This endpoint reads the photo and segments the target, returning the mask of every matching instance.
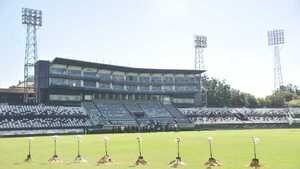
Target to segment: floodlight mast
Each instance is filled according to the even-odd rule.
[[[194,61],[195,66],[195,70],[203,70],[205,69],[204,58],[204,48],[208,47],[207,46],[207,38],[206,36],[202,36],[196,35],[195,38],[195,63]]]
[[[38,28],[42,26],[42,11],[28,8],[22,8],[22,24],[26,25],[26,46],[25,50],[24,71],[24,102],[27,103],[29,102],[30,98],[29,99],[30,94],[30,90],[34,89],[33,88],[34,80],[34,65],[36,62],[38,58],[37,51],[37,36],[36,32]]]
[[[205,70],[204,55],[204,49],[207,48],[207,37],[205,36],[200,35],[196,35],[195,38],[194,43],[195,41],[195,55],[194,66],[195,70]],[[207,91],[204,86],[201,86],[205,83],[203,83],[203,79],[200,77],[200,93],[201,97],[200,104],[202,106],[207,106]]]
[[[275,30],[268,31],[267,36],[268,34],[268,45],[274,47],[274,90],[278,90],[283,84],[283,78],[281,65],[280,58],[280,48],[284,45],[285,41],[284,36],[284,30],[280,29],[273,29]]]

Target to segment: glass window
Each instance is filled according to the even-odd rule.
[[[96,87],[96,81],[84,81],[84,87]]]
[[[101,80],[105,80],[106,81],[111,80],[111,75],[109,74],[101,74],[103,73],[99,74],[98,75]]]
[[[68,70],[68,74],[74,76],[81,76],[81,70]]]
[[[197,91],[197,86],[185,86],[185,90],[190,91]]]
[[[99,88],[104,89],[110,89],[110,84],[108,83],[99,83]]]
[[[162,79],[160,78],[162,77],[152,76],[151,81],[154,82],[161,82]]]
[[[142,82],[146,82],[146,83],[150,82],[150,77],[145,76],[140,76],[139,78],[141,83]]]
[[[127,88],[127,90],[132,91],[136,91],[137,90],[137,86],[132,85],[128,85]]]
[[[113,89],[120,90],[124,90],[124,86],[122,85],[114,84],[113,87]]]
[[[50,69],[50,73],[53,74],[65,74],[66,73],[66,69],[65,68],[61,68],[51,67]]]
[[[164,82],[169,83],[173,83],[173,77],[169,76],[165,76],[163,80]]]
[[[152,91],[160,91],[161,90],[161,86],[152,86]]]
[[[79,80],[69,80],[68,82],[69,86],[74,87],[81,87],[81,81]]]
[[[67,83],[67,80],[62,78],[50,78],[49,81],[50,86],[52,85],[56,86],[54,85],[63,86],[69,85]]]
[[[178,91],[185,91],[185,86],[175,86],[175,90]]]
[[[184,83],[186,79],[184,78],[186,77],[175,77],[175,82],[178,83]]]
[[[150,91],[150,86],[140,86],[140,91]]]
[[[173,86],[169,85],[165,85],[167,86],[163,86],[163,89],[166,91],[172,91],[173,90]]]
[[[52,101],[81,101],[81,96],[79,95],[57,95],[51,94],[50,96],[49,94],[49,99]]]
[[[126,80],[131,81],[135,81],[133,82],[137,81],[137,76],[132,76],[130,75],[126,77]]]
[[[124,76],[120,75],[113,75],[112,78],[113,80],[118,81],[124,81]]]
[[[194,99],[190,98],[174,98],[173,101],[173,103],[186,104],[193,104],[194,103]]]
[[[85,76],[92,77],[96,77],[96,74],[98,73],[94,72],[83,72],[84,77]]]
[[[84,100],[92,100],[93,96],[92,98],[92,95],[84,95]]]

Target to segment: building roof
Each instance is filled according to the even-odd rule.
[[[4,93],[19,94],[24,94],[24,88],[0,88],[0,93]],[[34,93],[34,91],[35,90],[31,89],[30,88],[29,93]]]
[[[106,64],[91,62],[82,61],[70,59],[62,58],[56,58],[51,62],[54,64],[60,64],[76,66],[87,67],[102,69],[114,70],[119,71],[126,72],[145,73],[171,73],[190,74],[199,74],[205,72],[205,70],[201,70],[183,69],[162,69],[142,68],[137,68],[131,67],[121,66]]]

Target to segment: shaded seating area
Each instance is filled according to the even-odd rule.
[[[87,113],[80,107],[70,107],[56,106],[34,105],[0,105],[0,129],[4,130],[7,129],[33,129],[70,128],[82,128],[87,127],[91,125]]]
[[[152,126],[159,126],[159,128],[163,128],[166,126],[173,126],[177,123],[191,123],[180,111],[171,105],[164,105],[157,101],[128,101],[106,100],[96,100],[82,104],[90,115],[93,124],[100,125],[124,126],[126,127],[133,126],[137,127],[156,128]]]
[[[107,119],[111,124],[116,125],[135,126],[137,125],[136,121],[130,114],[123,105],[117,102],[113,101],[106,101],[102,102],[98,101],[94,101],[95,104],[98,109],[99,113]]]
[[[151,120],[154,124],[159,125],[159,124],[163,125],[166,125],[175,124],[174,118],[172,117],[170,113],[163,105],[156,101],[151,101],[147,102],[142,102],[138,103],[138,104]]]

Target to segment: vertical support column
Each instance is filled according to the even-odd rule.
[[[204,48],[208,47],[207,46],[207,37],[205,36],[201,36],[197,35],[195,38],[195,70],[203,70],[205,69],[204,60]],[[195,99],[195,103],[193,103],[197,106],[202,106],[204,105],[203,101],[205,98],[204,93],[203,95],[202,79],[200,74],[199,90],[199,94],[196,94]]]
[[[37,26],[33,25],[27,24],[26,37],[26,47],[25,51],[24,70],[24,102],[27,103],[29,102],[29,98],[30,96],[31,90],[34,90],[33,83],[34,85],[34,64],[36,63],[37,59],[37,37],[36,32]]]
[[[276,89],[280,89],[280,88],[283,84],[283,80],[281,68],[280,59],[280,49],[278,45],[275,45],[274,48],[274,88]]]

